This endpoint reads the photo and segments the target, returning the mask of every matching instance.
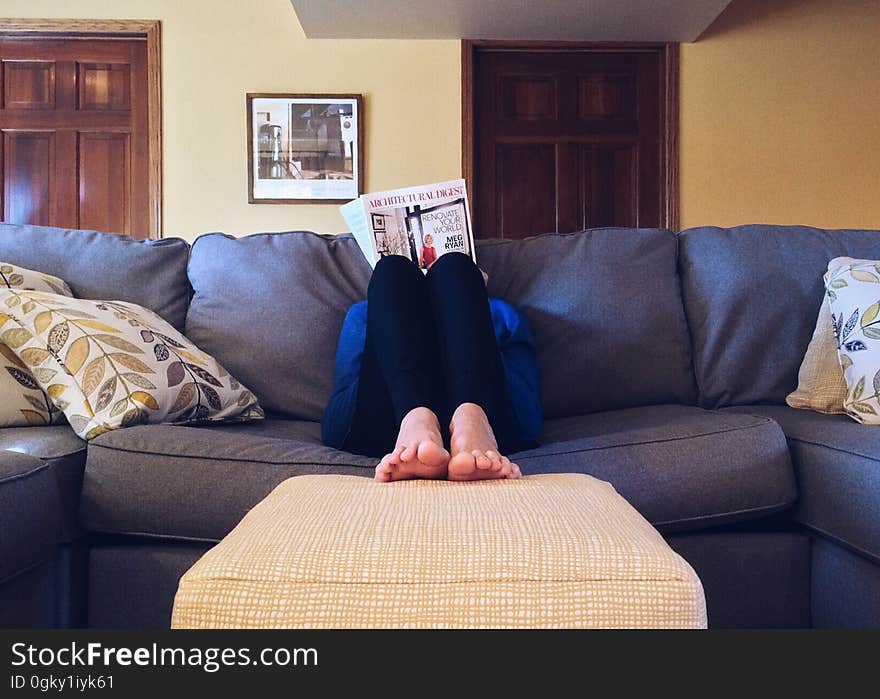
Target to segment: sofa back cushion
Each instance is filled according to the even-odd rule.
[[[543,408],[548,418],[656,403],[693,403],[696,399],[687,331],[676,272],[676,238],[667,230],[604,229],[566,235],[547,235],[520,241],[482,241],[477,244],[478,263],[490,274],[489,292],[522,308],[532,323],[539,354]],[[319,420],[331,391],[333,362],[340,329],[348,307],[364,298],[371,271],[351,235],[323,236],[302,231],[233,238],[218,234],[202,236],[193,244],[189,272],[194,294],[187,319],[186,335],[255,392],[266,410],[302,419]]]
[[[0,260],[5,261],[62,278],[67,282],[76,297],[99,300],[119,300],[134,303],[153,310],[179,330],[183,330],[190,293],[186,270],[189,246],[181,239],[139,240],[123,235],[37,226],[0,223]]]
[[[824,290],[822,278],[830,259],[841,256],[880,259],[880,230],[825,230],[800,226],[749,225],[732,228],[703,227],[686,230],[680,234],[680,268],[685,306],[692,339],[695,368],[702,406],[710,408],[755,403],[784,404],[786,396],[797,387],[799,369],[816,324]]]
[[[569,234],[549,234],[523,240],[485,241],[477,245],[477,262],[490,275],[489,292],[520,307],[530,319],[538,350],[543,409],[547,418],[559,417],[652,404],[673,403],[693,404],[696,398],[689,342],[676,269],[677,239],[669,230],[608,228]]]
[[[185,335],[214,358],[256,394],[265,409],[301,419],[319,420],[331,391],[333,362],[339,333],[346,312],[353,303],[364,299],[371,270],[351,235],[325,236],[304,232],[255,234],[239,238],[214,233],[198,238],[192,248],[189,271],[194,293],[187,318]]]

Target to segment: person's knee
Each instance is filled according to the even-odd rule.
[[[423,276],[420,270],[409,258],[402,255],[388,255],[385,257],[380,258],[373,269],[373,273],[370,279],[370,285],[381,284],[386,282],[395,283],[402,280],[417,279]]]
[[[396,272],[400,271],[406,273],[412,268],[418,269],[416,265],[408,258],[401,255],[387,255],[379,259],[374,268],[373,275],[389,272]]]
[[[471,258],[466,254],[459,252],[450,252],[440,256],[436,262],[434,262],[428,271],[428,277],[436,279],[443,277],[450,276],[460,277],[470,275],[475,275],[482,279],[479,270]]]

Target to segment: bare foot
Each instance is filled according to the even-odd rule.
[[[495,437],[486,415],[481,407],[472,403],[465,403],[458,407],[453,415],[450,425],[451,429],[451,457],[448,463],[448,480],[521,479],[521,472],[518,466],[499,453]]]
[[[393,451],[384,457],[375,469],[375,480],[383,482],[410,479],[445,479],[450,455],[443,445],[438,419],[434,413],[427,408],[419,407],[410,411],[402,420],[396,445]]]

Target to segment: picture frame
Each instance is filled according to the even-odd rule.
[[[363,96],[359,94],[248,93],[246,97],[247,131],[248,203],[260,204],[344,203],[356,198],[364,192],[364,121]]]

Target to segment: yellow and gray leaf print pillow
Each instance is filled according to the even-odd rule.
[[[42,388],[34,375],[34,371],[21,361],[7,345],[0,343],[0,427],[56,424],[64,421],[64,415]],[[0,262],[0,288],[6,288],[43,291],[69,296],[74,296],[66,282],[53,276],[5,262]],[[48,379],[51,369],[41,369],[35,372]]]
[[[880,424],[880,261],[862,260],[843,257],[830,260],[825,278],[826,295],[830,304],[832,323],[838,355],[846,383],[846,394],[842,405],[849,416],[863,424]]]
[[[129,302],[75,299],[56,294],[0,288],[0,341],[4,342],[28,369],[56,406],[62,409],[75,433],[88,440],[108,431],[138,424],[260,419],[264,415],[254,394],[230,375],[214,358],[204,353],[155,313]]]

